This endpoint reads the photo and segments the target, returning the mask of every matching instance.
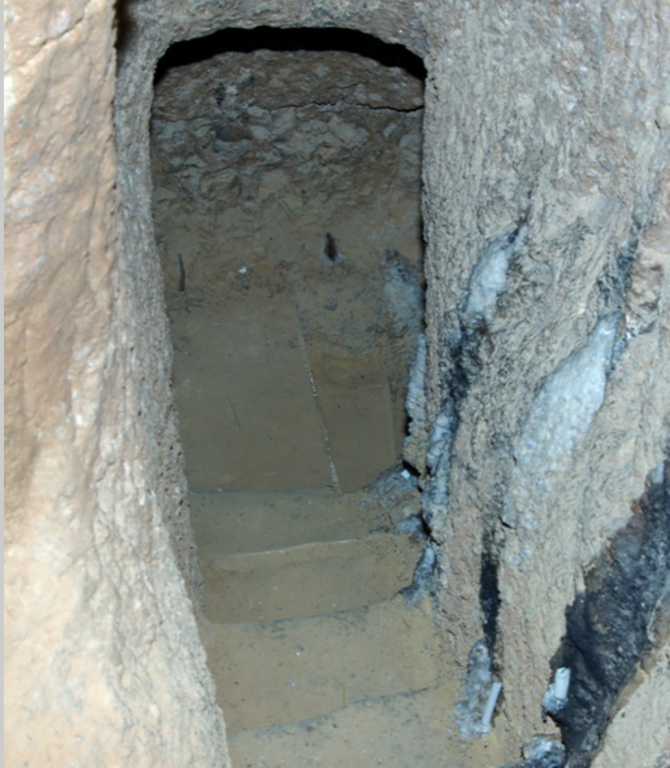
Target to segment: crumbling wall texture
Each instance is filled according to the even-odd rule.
[[[591,3],[432,2],[425,126],[425,215],[427,230],[429,417],[433,421],[425,509],[440,547],[441,608],[447,637],[462,660],[485,627],[505,689],[499,727],[518,740],[548,727],[540,721],[540,701],[551,676],[550,662],[564,634],[566,609],[585,588],[585,575],[614,534],[632,515],[631,505],[643,493],[648,472],[657,472],[670,436],[668,365],[670,358],[669,57],[668,3],[611,1]],[[649,672],[647,713],[659,736],[651,747],[630,715],[611,724],[611,738],[625,726],[636,765],[654,765],[667,732],[667,686]],[[495,596],[479,594],[482,569]],[[656,657],[667,668],[667,654]]]
[[[323,262],[326,232],[331,233],[348,262],[363,270],[379,269],[385,254],[396,249],[414,266],[419,267],[422,254],[420,206],[422,78],[403,69],[401,59],[390,67],[361,52],[320,50],[329,45],[363,45],[375,39],[343,32],[299,35],[296,30],[252,35],[236,30],[173,48],[160,65],[166,68],[156,84],[151,123],[154,222],[168,293],[176,290],[180,278],[179,257],[190,282],[210,284],[241,267],[260,268],[299,261],[304,270],[315,269]]]

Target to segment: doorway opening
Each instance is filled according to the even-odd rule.
[[[164,275],[174,351],[174,379],[190,488],[203,491],[272,491],[326,487],[345,492],[359,490],[400,459],[406,427],[405,400],[409,368],[423,321],[422,241],[420,207],[424,64],[405,49],[347,29],[261,29],[227,31],[172,46],[157,67],[151,129],[154,224]]]
[[[405,49],[348,29],[228,30],[172,47],[157,67],[151,129],[154,225],[162,265],[174,353],[174,380],[190,494],[191,519],[204,579],[204,610],[200,630],[226,723],[234,764],[352,765],[370,748],[380,763],[393,766],[407,755],[421,756],[421,764],[436,765],[445,749],[444,723],[454,699],[453,681],[445,681],[430,592],[437,558],[421,516],[419,480],[401,464],[407,425],[405,404],[412,363],[421,345],[424,309],[421,173],[424,66]]]

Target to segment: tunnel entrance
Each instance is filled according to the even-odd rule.
[[[410,370],[423,328],[423,250],[420,205],[424,67],[415,55],[355,31],[327,29],[224,31],[208,38],[174,45],[157,67],[151,128],[154,225],[163,269],[174,354],[174,381],[186,461],[192,524],[204,581],[200,630],[226,723],[234,765],[356,765],[368,751],[377,765],[437,765],[446,749],[444,724],[453,706],[455,687],[445,677],[430,599],[436,555],[421,520],[419,480],[401,464],[407,425],[405,405]],[[421,376],[412,375],[412,391],[422,388]],[[475,749],[472,766],[483,764]]]
[[[209,491],[274,490],[329,487],[341,492],[363,488],[400,458],[406,426],[404,403],[408,371],[423,320],[422,252],[420,198],[423,65],[414,54],[358,32],[326,29],[227,30],[203,39],[174,45],[158,65],[151,128],[155,233],[163,267],[174,351],[174,379],[190,488]]]

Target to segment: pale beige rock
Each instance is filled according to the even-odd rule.
[[[624,692],[624,701],[609,725],[602,749],[593,759],[593,768],[605,768],[634,765],[640,768],[662,768],[670,759],[670,713],[667,706],[670,695],[670,656],[667,643],[646,671],[640,671],[631,685],[632,690]]]
[[[132,271],[132,252],[119,246],[115,214],[118,204],[112,118],[114,91],[113,4],[95,0],[87,3],[9,3],[6,12],[8,46],[6,64],[11,78],[12,104],[6,115],[6,395],[5,692],[6,764],[27,766],[156,765],[227,765],[224,731],[183,575],[193,592],[195,565],[183,498],[185,491],[167,375],[166,327],[161,305],[145,300],[146,286]],[[159,301],[160,289],[156,280],[152,294]]]

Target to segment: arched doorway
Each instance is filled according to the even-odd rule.
[[[404,403],[408,370],[423,319],[420,189],[423,65],[414,54],[355,31],[318,29],[282,30],[264,28],[250,31],[231,30],[173,46],[158,66],[152,121],[153,212],[175,349],[174,376],[190,487],[201,490],[276,490],[330,487],[339,492],[360,489],[400,458],[405,429]]]

